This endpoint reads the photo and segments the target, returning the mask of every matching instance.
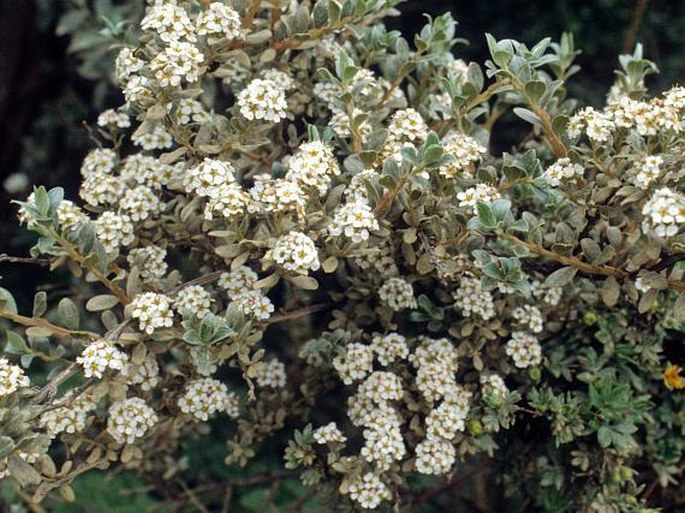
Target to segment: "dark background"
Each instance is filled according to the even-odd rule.
[[[121,19],[141,8],[143,0],[0,0],[0,182],[14,172],[27,173],[31,184],[62,185],[67,189],[67,198],[75,198],[78,186],[80,162],[91,145],[83,121],[93,124],[100,109],[121,105],[120,94],[107,83],[107,73],[114,56],[98,38],[97,32],[102,24],[100,16]],[[402,16],[388,21],[390,26],[403,32],[408,39],[426,22],[423,13],[434,15],[450,10],[458,22],[457,35],[470,41],[455,48],[459,57],[481,63],[487,58],[484,33],[489,32],[498,38],[512,38],[531,44],[547,36],[557,39],[564,30],[574,32],[577,47],[584,50],[578,61],[583,70],[571,80],[570,91],[584,104],[601,105],[612,82],[618,54],[632,50],[638,41],[643,43],[646,57],[657,62],[662,74],[650,79],[649,86],[654,93],[684,79],[685,67],[682,43],[685,32],[685,1],[650,0],[489,0],[473,1],[443,0],[411,0],[401,4]],[[12,196],[0,187],[0,252],[24,256],[30,243],[29,235],[16,229],[15,208],[8,201],[25,197],[31,189]],[[12,286],[17,280],[25,284],[26,274],[41,274],[40,268],[14,273],[17,264],[0,263],[0,276],[4,275],[2,286]],[[77,7],[84,19],[74,27],[64,21]],[[80,36],[75,40],[69,30]]]

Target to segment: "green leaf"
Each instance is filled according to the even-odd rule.
[[[8,312],[14,314],[18,314],[16,303],[12,295],[7,289],[0,287],[0,311]]]
[[[496,220],[494,215],[490,204],[478,201],[476,205],[478,219],[482,226],[486,228],[493,228],[496,224]]]
[[[98,311],[107,310],[116,306],[119,302],[118,298],[115,296],[107,294],[104,294],[95,296],[88,300],[86,304],[86,310],[93,312]]]
[[[12,331],[7,330],[6,334],[8,342],[5,348],[5,352],[11,354],[15,354],[20,355],[25,354],[30,352],[29,348],[26,343],[23,337],[17,333]]]
[[[314,7],[313,12],[313,16],[314,26],[317,28],[323,27],[327,23],[329,15],[328,0],[318,0]]]
[[[541,119],[533,112],[531,110],[519,107],[513,109],[514,114],[526,121],[536,126],[541,127],[542,123]]]
[[[620,287],[617,281],[613,276],[608,276],[605,280],[602,286],[601,292],[604,303],[608,306],[614,306],[617,302],[620,296]]]
[[[299,275],[297,276],[289,277],[289,281],[290,281],[298,287],[307,290],[314,290],[318,289],[318,283],[316,279],[312,277],[303,275]]]
[[[58,314],[62,325],[68,329],[74,330],[78,330],[80,325],[80,315],[78,307],[75,304],[70,298],[63,298],[58,305]]]
[[[577,273],[579,269],[572,267],[562,267],[551,274],[547,277],[544,283],[545,287],[562,287],[566,285],[571,282]]]
[[[32,315],[37,318],[43,315],[47,309],[47,295],[45,291],[40,291],[34,295],[34,300],[33,307],[33,311]]]

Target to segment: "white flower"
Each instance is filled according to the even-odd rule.
[[[227,386],[216,379],[210,378],[202,378],[193,381],[188,384],[183,394],[178,400],[178,405],[182,412],[189,414],[199,420],[207,421],[211,415],[217,412],[225,411],[232,401]]]
[[[138,365],[131,363],[127,371],[129,377],[128,384],[137,385],[144,391],[148,391],[153,390],[159,381],[159,366],[155,357],[152,353],[148,353],[142,363]]]
[[[181,85],[182,81],[191,82],[196,82],[200,79],[201,65],[204,60],[204,56],[194,44],[181,41],[172,41],[164,50],[156,55],[150,63],[150,69],[153,71],[158,82],[161,87],[176,87]]]
[[[116,164],[117,158],[116,152],[110,149],[95,149],[89,152],[83,161],[81,168],[81,174],[85,177],[94,174],[98,174],[98,175],[111,173]]]
[[[465,420],[469,412],[471,393],[467,391],[458,385],[455,385],[449,389],[442,402],[438,407],[431,410],[426,419],[427,436],[430,438],[452,440],[456,435],[456,433],[464,431],[465,427]]]
[[[215,197],[219,197],[219,187],[230,184],[235,182],[235,170],[231,164],[227,162],[209,158],[207,158],[197,165],[187,170],[184,178],[183,185],[187,192],[193,192],[200,196]]]
[[[304,212],[307,201],[307,196],[301,187],[297,183],[284,179],[273,179],[269,174],[260,174],[255,177],[254,184],[249,192],[250,197],[250,201],[247,206],[247,210],[252,213],[262,214],[294,212],[300,217],[304,217]]]
[[[63,230],[70,230],[88,221],[89,218],[85,212],[71,201],[67,200],[62,200],[58,206],[56,211],[59,224]]]
[[[312,435],[316,443],[319,444],[324,445],[328,443],[345,443],[347,439],[338,428],[335,421],[314,430]]]
[[[559,159],[547,169],[543,175],[552,186],[558,186],[562,183],[576,177],[582,177],[584,173],[583,167],[579,164],[571,163],[571,160],[567,157],[563,157]]]
[[[108,415],[107,431],[118,444],[129,444],[134,443],[136,439],[143,437],[147,431],[151,428],[158,422],[158,418],[154,411],[140,398],[135,397],[116,402],[109,408]]]
[[[236,269],[227,273],[222,273],[218,281],[218,286],[226,290],[230,299],[246,294],[252,291],[253,284],[257,282],[259,278],[256,272],[246,266],[241,266]]]
[[[85,398],[78,398],[67,406],[45,411],[41,416],[39,420],[40,426],[45,429],[49,437],[53,438],[62,433],[74,434],[85,430],[88,413],[96,408],[96,403]]]
[[[133,135],[131,139],[134,144],[141,147],[145,150],[153,150],[170,148],[173,144],[173,139],[171,135],[161,124],[157,124],[151,130],[139,135]]]
[[[343,235],[348,238],[354,243],[360,243],[368,240],[370,231],[374,231],[379,229],[379,224],[371,208],[367,202],[362,200],[358,200],[353,202],[348,203],[337,209],[332,223],[328,229],[329,233],[333,236],[338,236]]]
[[[396,277],[386,280],[378,291],[379,298],[393,310],[398,311],[409,308],[416,308],[417,305],[412,286],[405,279]]]
[[[286,384],[286,375],[284,363],[274,358],[268,362],[264,362],[256,368],[255,376],[258,386],[262,387],[277,388],[283,388]]]
[[[107,253],[111,253],[117,250],[121,246],[128,246],[135,240],[134,227],[129,216],[125,214],[120,214],[110,211],[104,211],[94,222],[96,235]]]
[[[645,234],[653,230],[659,237],[671,237],[676,235],[680,230],[682,225],[685,224],[685,195],[684,195],[666,187],[656,190],[643,207],[642,214],[644,216],[642,224],[642,230]]]
[[[318,190],[319,194],[324,195],[329,187],[332,177],[340,174],[340,169],[330,146],[320,141],[312,141],[301,145],[295,155],[290,158],[288,162],[288,171],[286,178],[307,190],[312,189]]]
[[[198,16],[196,22],[198,35],[214,35],[224,37],[228,39],[237,39],[242,37],[241,21],[238,12],[231,7],[219,2],[212,2],[209,7],[203,10]]]
[[[512,333],[511,338],[507,343],[505,348],[506,354],[512,358],[516,367],[523,368],[539,365],[542,359],[541,347],[537,339],[528,333],[518,331]]]
[[[480,183],[473,187],[468,189],[457,194],[457,198],[460,202],[458,206],[463,207],[468,206],[472,207],[473,214],[477,215],[477,202],[490,203],[502,197],[499,192],[495,187]]]
[[[238,219],[249,209],[250,197],[238,183],[229,183],[227,184],[222,184],[211,190],[210,196],[204,211],[204,218],[209,221],[213,220],[216,216],[226,219]]]
[[[91,173],[82,181],[79,193],[80,197],[88,204],[92,206],[116,205],[124,193],[124,185],[121,179],[104,173]]]
[[[340,378],[346,385],[350,385],[356,381],[363,379],[372,371],[373,365],[373,352],[370,346],[359,343],[353,343],[345,345],[340,354],[333,359],[332,365],[337,372]]]
[[[162,294],[151,292],[145,292],[134,297],[131,303],[131,316],[139,321],[141,330],[148,334],[152,334],[157,328],[170,327],[173,325],[173,315],[169,298]]]
[[[234,297],[233,301],[243,313],[244,315],[253,317],[258,320],[267,320],[276,309],[270,299],[258,290],[251,290],[249,291]]]
[[[496,374],[481,374],[480,378],[479,378],[482,389],[482,396],[485,402],[494,405],[500,404],[503,399],[508,395],[509,391],[502,377]]]
[[[377,475],[369,472],[365,474],[360,478],[353,481],[349,486],[349,493],[351,498],[359,504],[362,508],[369,509],[374,509],[378,507],[383,500],[388,500],[392,498],[390,490],[380,479]]]
[[[150,216],[158,213],[163,209],[163,205],[158,197],[151,188],[145,185],[141,185],[130,190],[124,195],[119,204],[121,210],[127,213],[133,221],[142,221],[146,219]]]
[[[402,360],[407,358],[409,354],[409,350],[404,336],[398,333],[389,333],[385,335],[375,334],[372,339],[371,348],[376,353],[379,363],[386,366],[398,360]]]
[[[30,386],[30,381],[21,368],[15,365],[10,364],[6,358],[0,356],[0,397],[6,396],[13,393],[20,388],[24,388]]]
[[[468,171],[471,165],[481,159],[481,154],[485,153],[486,149],[470,136],[454,132],[450,132],[445,137],[443,141],[444,153],[452,158],[447,164],[440,166],[439,173],[446,178],[451,179],[459,177],[463,172]]]
[[[494,317],[496,313],[494,299],[491,292],[482,288],[481,280],[469,273],[465,273],[459,284],[458,289],[453,294],[455,301],[455,308],[461,311],[466,316],[478,315],[484,320],[488,320]]]
[[[403,392],[402,384],[400,379],[396,374],[385,371],[373,371],[361,384],[358,390],[358,394],[366,397],[372,401],[377,405],[382,406],[388,401],[395,401],[401,399]]]
[[[415,467],[418,473],[429,475],[445,475],[449,473],[454,465],[456,460],[456,451],[454,445],[449,441],[445,439],[434,437],[427,437],[416,446],[416,454]]]
[[[388,407],[381,407],[372,409],[364,426],[363,434],[365,442],[359,454],[368,462],[374,463],[377,468],[383,470],[388,470],[393,462],[401,460],[406,454],[406,448],[404,443],[400,426],[401,422],[399,417],[395,411]]]
[[[132,249],[127,257],[127,261],[131,267],[137,266],[142,280],[149,280],[155,278],[162,278],[167,272],[168,266],[165,260],[167,252],[163,248],[156,246],[146,246]]]
[[[180,290],[177,295],[174,304],[175,308],[180,312],[186,311],[200,319],[207,315],[210,311],[211,304],[213,300],[210,293],[206,289],[199,285],[190,285]]]
[[[195,41],[195,27],[193,26],[187,13],[184,9],[173,2],[169,2],[154,6],[141,22],[141,29],[155,31],[164,42],[169,43],[175,43],[182,39],[186,39],[189,41]]]
[[[317,250],[313,240],[303,233],[299,232],[291,232],[277,239],[275,246],[270,252],[269,256],[277,264],[287,271],[303,274],[308,274],[308,271],[315,271],[320,268],[320,264]]]
[[[645,189],[656,179],[661,175],[661,166],[663,163],[663,158],[659,156],[645,156],[640,162],[638,174],[636,176],[634,182],[636,186]]]
[[[108,127],[127,128],[131,126],[130,117],[126,113],[114,110],[115,109],[108,109],[100,114],[97,119],[97,125],[104,128]]]
[[[544,319],[539,308],[529,305],[524,305],[513,310],[512,316],[520,323],[528,327],[533,333],[539,333],[543,331]]]
[[[128,356],[116,347],[112,341],[101,340],[89,344],[75,361],[84,368],[84,376],[88,378],[93,377],[102,378],[104,372],[108,369],[117,370],[125,374],[128,361]]]
[[[239,92],[237,98],[241,115],[249,120],[261,120],[270,121],[276,123],[288,116],[286,112],[287,106],[284,90],[271,80],[259,79],[254,79],[248,84],[246,88]]]

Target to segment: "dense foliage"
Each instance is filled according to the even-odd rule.
[[[92,131],[96,145],[81,164],[80,207],[59,188],[37,188],[19,207],[20,220],[38,237],[31,255],[71,274],[68,290],[38,291],[31,315],[18,312],[12,293],[0,288],[0,317],[12,323],[0,369],[0,471],[13,485],[15,506],[73,498],[72,479],[91,470],[132,471],[165,504],[211,511],[229,506],[252,510],[270,501],[300,510],[317,499],[329,510],[379,509],[412,511],[479,472],[501,502],[524,511],[646,512],[682,504],[681,476],[685,434],[680,369],[663,348],[677,356],[685,318],[685,197],[682,159],[685,124],[685,89],[677,87],[650,99],[643,79],[657,69],[641,52],[624,56],[604,109],[580,108],[567,95],[567,80],[578,71],[572,36],[532,46],[486,36],[491,58],[482,66],[455,58],[455,23],[449,14],[432,18],[410,42],[382,23],[396,12],[394,0],[234,2],[154,1],[136,26],[110,25],[109,33],[120,33],[115,74],[127,103],[102,113]],[[509,153],[492,154],[491,135],[508,111],[530,125],[529,133]],[[492,506],[479,489],[466,489],[459,500],[481,511]],[[283,485],[252,497],[245,489],[265,481]],[[284,469],[272,470],[275,451]]]

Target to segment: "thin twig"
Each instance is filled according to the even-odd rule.
[[[275,315],[269,318],[266,322],[266,324],[273,324],[296,319],[310,315],[330,308],[330,305],[326,304],[317,304],[309,306],[281,314]]]
[[[641,24],[642,24],[648,5],[648,0],[637,0],[633,12],[631,19],[623,40],[622,49],[624,53],[630,53],[635,45]]]
[[[21,263],[38,265],[45,266],[49,266],[53,260],[48,259],[44,259],[25,257],[20,257],[12,256],[2,253],[4,254],[0,254],[0,263],[4,262],[13,263]]]

